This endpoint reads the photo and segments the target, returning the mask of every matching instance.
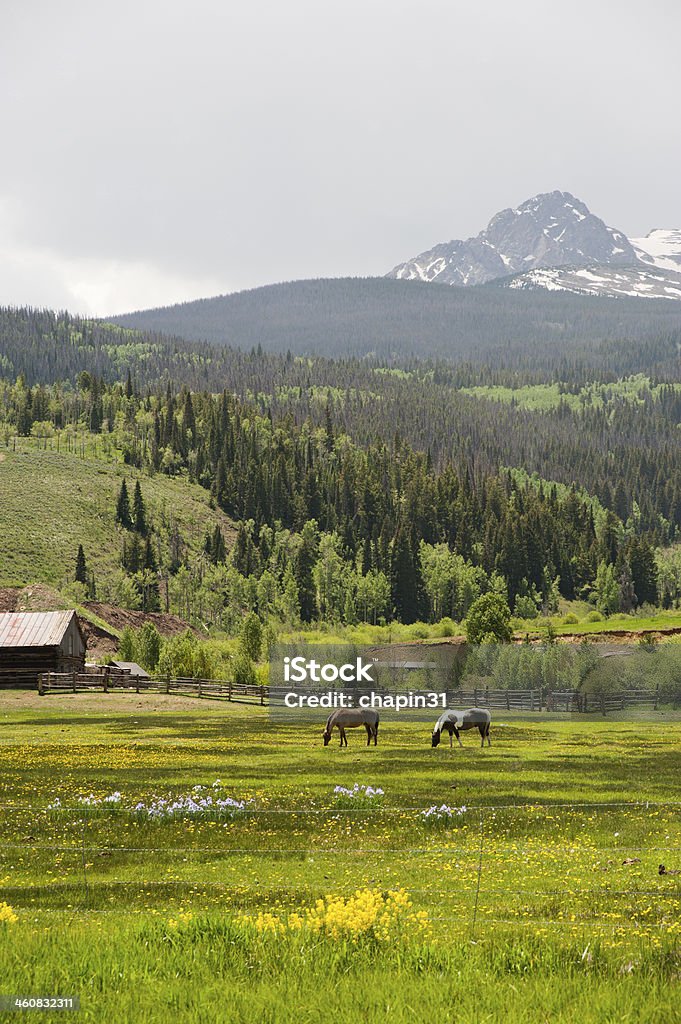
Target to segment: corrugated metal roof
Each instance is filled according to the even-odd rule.
[[[0,613],[0,648],[59,646],[75,614],[73,610],[49,612],[10,612]]]
[[[151,677],[139,664],[133,662],[117,661],[112,661],[111,666],[121,670],[130,672],[131,676],[148,679]]]

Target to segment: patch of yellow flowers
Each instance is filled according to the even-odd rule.
[[[18,920],[18,916],[8,904],[4,902],[0,902],[0,924],[15,924]]]
[[[280,935],[305,931],[335,940],[344,939],[358,940],[368,938],[387,943],[406,938],[426,938],[430,936],[430,926],[427,911],[413,911],[413,905],[408,893],[402,887],[384,893],[378,890],[363,888],[348,897],[328,895],[300,913],[292,912],[282,915],[262,911],[255,916],[243,915],[240,919],[243,923],[253,926],[260,934]]]
[[[176,918],[172,918],[168,920],[168,927],[173,929],[177,928],[181,925],[190,923],[194,916],[192,912],[188,910],[180,910]]]

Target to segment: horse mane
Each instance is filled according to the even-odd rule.
[[[441,733],[444,721],[449,711],[445,711],[437,720],[433,729],[433,733],[437,732]]]

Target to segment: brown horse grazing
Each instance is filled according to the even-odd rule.
[[[348,746],[345,729],[358,727],[364,725],[367,733],[367,746],[369,746],[373,737],[375,747],[377,743],[377,737],[379,722],[379,717],[376,711],[369,709],[338,709],[331,714],[327,720],[325,730],[323,734],[324,746],[328,745],[331,739],[333,729],[338,728],[340,735],[340,746]]]

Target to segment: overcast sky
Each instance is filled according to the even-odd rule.
[[[194,0],[1,0],[0,63],[0,303],[42,305],[102,315],[304,277],[377,275],[439,241],[476,234],[498,210],[555,188],[573,192],[608,223],[636,237],[654,227],[681,227],[681,59],[681,3],[677,0],[577,0],[561,5],[539,0]]]

